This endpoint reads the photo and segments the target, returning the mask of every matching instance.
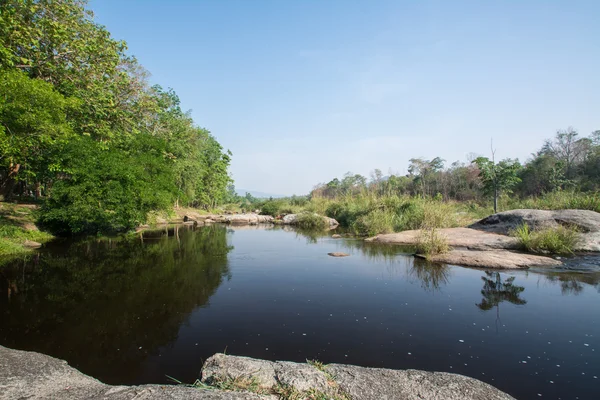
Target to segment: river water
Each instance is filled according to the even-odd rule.
[[[371,245],[355,239],[333,239],[327,234],[309,234],[282,228],[209,226],[200,228],[176,227],[128,238],[54,242],[27,260],[19,260],[0,268],[0,344],[12,348],[36,351],[62,358],[83,372],[111,384],[168,383],[170,376],[187,383],[196,380],[204,360],[216,352],[275,360],[336,362],[378,367],[454,372],[481,379],[520,399],[598,399],[600,395],[600,270],[594,257],[571,259],[568,269],[493,272],[450,266],[432,265],[406,255],[400,247]],[[348,252],[350,257],[332,258],[326,253],[336,251]]]

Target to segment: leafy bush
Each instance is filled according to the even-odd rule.
[[[512,235],[517,238],[522,249],[531,252],[538,253],[561,254],[572,254],[574,249],[578,242],[578,234],[575,229],[563,226],[542,229],[537,231],[532,231],[528,224],[523,224],[513,231]]]
[[[260,208],[260,213],[264,215],[269,215],[275,217],[279,215],[282,204],[280,201],[273,200],[269,200],[262,204]]]

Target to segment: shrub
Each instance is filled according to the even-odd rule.
[[[326,220],[321,216],[314,213],[308,212],[303,212],[298,214],[296,220],[296,225],[301,228],[306,229],[322,229],[326,228],[328,224]]]
[[[280,213],[281,201],[270,200],[268,201],[267,201],[262,205],[260,209],[260,213],[264,215],[269,215],[275,217],[279,215]]]
[[[527,224],[523,224],[512,232],[512,236],[517,238],[522,249],[531,252],[538,253],[561,254],[572,254],[578,241],[578,234],[576,230],[572,228],[563,226],[542,229],[537,231],[532,231]]]

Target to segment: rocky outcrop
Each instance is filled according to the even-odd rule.
[[[512,231],[523,224],[527,224],[531,229],[536,230],[561,226],[566,226],[573,227],[579,231],[579,242],[574,250],[579,251],[600,251],[600,213],[588,210],[545,210],[519,209],[498,213],[485,218],[470,226],[470,228],[486,232],[492,232],[498,234],[507,235]]]
[[[489,250],[485,251],[477,250],[452,250],[446,253],[430,256],[426,259],[433,262],[479,268],[506,269],[521,269],[535,266],[544,267],[561,266],[562,262],[552,258],[537,255],[503,250]]]
[[[294,225],[298,223],[298,216],[301,214],[287,214],[289,215],[285,215],[282,219],[282,223],[288,225]],[[331,229],[332,229],[338,226],[340,224],[335,219],[324,216],[320,216],[325,222],[327,227]],[[313,215],[318,216],[318,213]]]
[[[216,354],[206,361],[202,370],[202,382],[207,386],[195,387],[165,385],[111,386],[85,375],[71,367],[64,361],[37,353],[13,350],[0,346],[0,399],[91,399],[122,400],[135,398],[152,399],[254,400],[275,400],[281,398],[291,398],[294,393],[299,399],[304,392],[332,399],[347,400],[414,399],[508,400],[513,398],[490,385],[475,379],[456,374],[406,370],[392,370],[333,364],[327,366],[288,362],[274,362],[249,358]],[[228,391],[218,389],[227,386]]]
[[[223,217],[225,223],[245,225],[253,225],[267,223],[272,223],[274,219],[272,216],[255,214],[253,212],[248,214],[237,214],[227,215],[223,216]]]

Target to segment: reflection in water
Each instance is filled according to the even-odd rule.
[[[554,283],[560,283],[561,291],[563,295],[578,295],[584,291],[584,284],[586,284],[595,287],[600,293],[600,273],[594,272],[574,272],[562,271],[558,272],[546,272],[546,279]]]
[[[438,291],[443,286],[447,285],[450,281],[450,268],[444,264],[436,264],[420,258],[413,258],[411,267],[409,271],[409,275],[414,278],[417,278],[421,283],[422,288],[428,291]]]
[[[224,278],[230,278],[227,256],[232,247],[228,246],[225,228],[215,226],[195,231],[178,227],[162,232],[149,232],[139,237],[93,240],[58,247],[51,251],[43,252],[32,262],[7,265],[0,270],[0,340],[3,345],[15,348],[24,348],[68,359],[72,365],[96,377],[105,374],[107,364],[119,370],[125,380],[138,374],[141,361],[159,348],[175,340],[180,326],[194,309],[207,303]],[[68,343],[68,349],[64,348],[63,343]]]
[[[486,275],[481,278],[484,282],[484,286],[480,293],[484,296],[481,302],[476,306],[485,312],[495,307],[499,308],[500,303],[506,301],[512,304],[519,305],[523,305],[527,303],[527,301],[520,298],[521,293],[526,289],[521,286],[513,285],[515,278],[514,276],[508,277],[504,280],[499,272],[484,271]]]

